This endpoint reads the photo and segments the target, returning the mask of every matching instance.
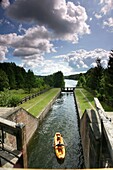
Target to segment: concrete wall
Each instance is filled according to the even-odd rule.
[[[100,123],[99,123],[97,118],[96,113],[94,110],[85,110],[85,111],[80,121],[80,129],[82,141],[83,150],[85,163],[86,168],[96,168],[100,167],[100,157],[101,149],[100,151],[101,147],[100,148],[101,144],[101,138],[100,127]]]
[[[40,123],[42,123],[42,122],[44,118],[47,114],[51,108],[53,104],[56,100],[60,94],[60,91],[49,103],[42,111],[37,117],[37,121],[38,121],[37,127],[39,127]]]
[[[8,114],[4,115],[4,119],[5,118],[16,123],[23,123],[26,127],[26,141],[27,145],[28,143],[32,137],[36,130],[39,126],[41,122],[42,122],[44,118],[51,108],[56,99],[60,94],[60,91],[49,103],[37,117],[37,118],[32,115],[28,112],[22,108],[18,108],[14,109],[13,113],[12,111],[7,113]],[[12,142],[10,142],[13,147],[15,146],[15,143],[16,139],[14,138],[15,137],[10,135],[10,141]]]
[[[100,158],[100,148],[101,134],[100,121],[98,115],[96,111],[90,109],[84,111],[86,112],[82,113],[79,106],[79,102],[78,102],[76,97],[74,93],[74,95],[76,108],[77,109],[79,122],[80,132],[82,143],[84,159],[85,167],[88,168],[98,168],[100,165],[99,156]]]
[[[26,130],[26,143],[28,143],[30,139],[36,130],[37,128],[37,119],[25,110],[23,108],[19,108],[15,110],[16,111],[12,113],[7,116],[7,119],[16,123],[23,123],[26,127],[25,126]]]
[[[79,105],[75,95],[75,102],[77,109],[79,121],[80,131],[82,143],[83,151],[85,166],[87,168],[98,168],[113,167],[113,161],[110,155],[110,151],[108,145],[108,140],[104,134],[103,132],[104,128],[102,128],[102,123],[100,119],[100,117],[96,110],[89,109],[84,111],[84,112],[82,115]]]
[[[60,94],[60,91],[49,103],[40,114],[37,118],[32,115],[28,112],[22,108],[16,108],[12,109],[5,113],[0,117],[3,117],[5,121],[6,119],[16,123],[17,126],[19,122],[20,127],[23,123],[25,125],[24,138],[23,149],[22,148],[23,154],[23,164],[25,164],[24,167],[27,167],[27,149],[26,147],[36,130],[39,126],[40,124],[43,120],[46,115],[51,108],[56,99]],[[11,149],[11,148],[16,149],[17,149],[17,144],[19,141],[21,144],[21,140],[20,137],[18,142],[17,141],[15,136],[13,136],[13,133],[9,134],[10,133],[5,133],[5,141],[4,141],[7,146]],[[3,108],[2,111],[3,113]]]

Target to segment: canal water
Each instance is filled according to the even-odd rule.
[[[40,169],[46,168],[51,169],[58,168],[56,169],[67,168],[82,168],[84,167],[83,156],[81,141],[78,124],[78,118],[74,101],[73,93],[61,93],[61,94],[56,101],[38,129],[37,130],[30,143],[28,149],[28,167],[31,168],[42,168]],[[66,156],[64,160],[63,161],[59,161],[56,156],[54,150],[53,143],[53,139],[56,132],[60,132],[62,135],[65,141],[66,145]]]

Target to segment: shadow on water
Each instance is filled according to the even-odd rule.
[[[61,159],[61,160],[56,157],[57,161],[59,164],[63,164],[65,159]]]
[[[29,168],[42,168],[40,169],[46,168],[50,169],[59,168],[57,169],[66,168],[83,168],[84,166],[83,159],[83,155],[81,141],[78,125],[78,120],[75,106],[73,94],[71,93],[62,93],[61,95],[56,101],[52,107],[51,111],[49,112],[36,132],[29,144],[28,151],[28,163]],[[66,149],[66,155],[65,159],[61,161],[57,159],[54,149],[53,144],[53,139],[56,132],[60,132],[62,135],[67,144]]]

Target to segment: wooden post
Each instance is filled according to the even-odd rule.
[[[27,168],[27,153],[26,138],[26,132],[25,125],[22,123],[18,123],[16,126],[16,127],[18,130],[18,132],[16,136],[17,142],[17,150],[22,151],[23,159],[23,164],[24,168]]]

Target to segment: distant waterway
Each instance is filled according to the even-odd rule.
[[[28,156],[29,168],[41,168],[41,169],[45,168],[52,169],[56,168],[60,169],[61,168],[83,168],[84,164],[83,159],[83,154],[82,150],[81,141],[78,124],[78,118],[74,101],[73,93],[61,93],[61,94],[56,101],[47,115],[44,119],[43,122],[37,130],[30,143],[28,149]],[[64,160],[65,161],[59,162],[59,161],[56,157],[53,146],[53,139],[56,132],[61,132],[62,135],[67,145],[66,148],[66,156]]]
[[[65,87],[76,87],[78,81],[67,79],[63,80],[65,81]]]

